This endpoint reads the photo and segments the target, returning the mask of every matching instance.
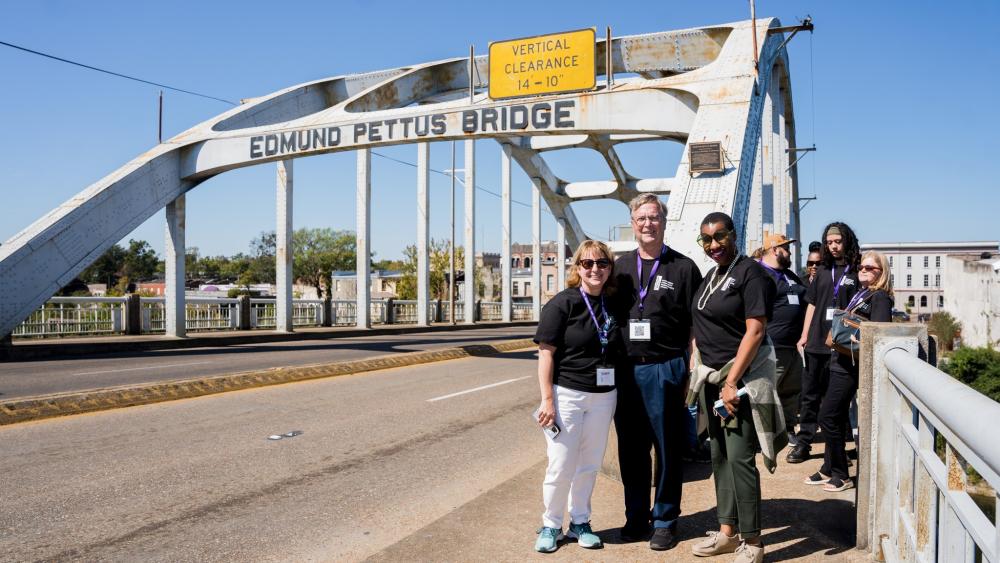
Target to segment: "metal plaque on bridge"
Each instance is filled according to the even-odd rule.
[[[722,172],[724,169],[722,155],[721,142],[699,142],[699,143],[689,143],[689,169],[690,173],[714,172]]]
[[[489,45],[489,98],[502,99],[534,95],[590,90],[596,87],[596,53],[595,30],[591,28],[560,33],[494,42]]]

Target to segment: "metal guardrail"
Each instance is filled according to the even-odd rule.
[[[17,338],[38,338],[135,333],[152,334],[165,332],[165,297],[142,297],[131,304],[138,307],[135,320],[129,321],[129,297],[54,297],[15,329],[13,336]],[[239,298],[217,298],[187,297],[185,301],[186,312],[185,323],[188,332],[228,330],[243,328],[275,329],[276,324],[276,303],[274,299],[249,298],[249,308],[244,309]],[[370,301],[371,325],[400,324],[414,324],[418,323],[417,304],[415,300],[380,299]],[[293,300],[293,327],[327,326],[325,304],[320,300]],[[329,326],[354,326],[356,322],[356,302],[352,300],[333,300],[329,312]],[[502,321],[502,304],[498,302],[479,302],[477,321]],[[428,303],[428,319],[432,322],[450,322],[448,302],[432,301]],[[532,316],[531,305],[514,303],[511,320],[530,320]],[[465,313],[464,302],[458,300],[455,304],[456,322],[464,322]],[[129,328],[129,322],[137,322],[138,328]]]
[[[1000,440],[993,429],[1000,419],[1000,404],[919,359],[903,345],[893,347],[889,339],[875,362],[882,361],[888,372],[873,410],[876,485],[872,489],[876,547],[886,561],[996,562],[1000,556],[1000,523],[994,514],[991,521],[970,494],[969,474],[977,474],[989,487],[980,487],[992,496],[994,513],[1000,500]]]
[[[87,335],[114,334],[123,332],[125,324],[124,319],[125,297],[90,297],[86,298],[64,297],[53,297],[41,308],[35,311],[17,327],[13,331],[12,336],[16,338],[41,338],[57,336],[61,337]]]

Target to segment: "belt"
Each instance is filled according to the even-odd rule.
[[[684,352],[678,352],[671,355],[645,356],[630,356],[629,359],[632,363],[637,365],[650,364],[655,364],[664,363],[678,357],[683,357]]]

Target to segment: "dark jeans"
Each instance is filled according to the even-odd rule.
[[[722,419],[709,410],[716,399],[720,397],[718,386],[706,383],[702,395],[702,403],[710,414],[708,427],[711,440],[713,475],[717,499],[717,515],[719,523],[733,525],[744,539],[758,537],[761,531],[760,506],[761,498],[760,475],[755,463],[758,440],[752,417],[752,410],[747,396],[739,402],[734,423],[725,427]]]
[[[802,376],[803,368],[801,356],[796,347],[776,347],[775,352],[777,361],[776,370],[776,387],[782,406],[786,429],[790,437],[794,435],[802,387]]]
[[[806,351],[806,367],[802,374],[801,389],[799,408],[799,430],[796,436],[799,443],[807,447],[811,446],[815,436],[818,423],[820,406],[823,398],[826,393],[829,377],[829,353],[818,354]]]
[[[629,374],[618,381],[618,403],[614,418],[619,450],[619,461],[624,491],[626,524],[632,526],[645,525],[652,519],[653,526],[673,528],[680,513],[682,482],[682,464],[681,455],[687,444],[689,415],[684,405],[688,369],[686,357],[681,355],[662,363],[635,365]],[[651,512],[649,492],[652,475],[649,453],[651,446],[656,450],[659,473]]]
[[[845,366],[840,362],[830,362],[829,383],[820,408],[819,423],[825,439],[825,450],[824,463],[820,470],[823,474],[846,481],[849,477],[848,468],[848,461],[845,449],[847,434],[850,430],[849,420],[851,403],[858,388],[858,366]]]

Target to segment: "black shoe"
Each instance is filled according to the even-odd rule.
[[[650,549],[658,551],[668,550],[676,544],[676,540],[673,529],[668,528],[655,528],[649,542]]]
[[[801,463],[809,459],[810,455],[810,447],[801,443],[795,446],[786,456],[786,462],[793,464]]]
[[[686,462],[691,462],[695,463],[708,464],[712,462],[711,451],[709,447],[699,446],[695,451],[689,450],[682,454],[682,460]]]
[[[649,524],[641,525],[634,525],[626,522],[626,525],[621,528],[620,527],[619,536],[622,541],[626,543],[633,543],[647,540],[649,538],[651,530]]]

